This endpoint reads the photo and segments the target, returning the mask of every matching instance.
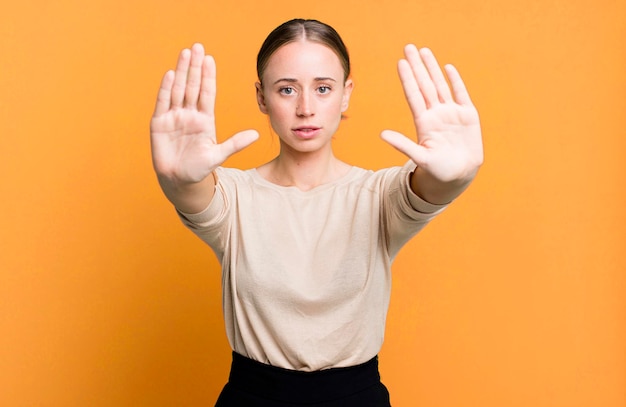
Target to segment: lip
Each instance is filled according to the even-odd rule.
[[[321,130],[321,127],[313,126],[299,126],[299,127],[292,129],[292,131],[298,138],[303,139],[309,139],[313,138],[319,134]]]

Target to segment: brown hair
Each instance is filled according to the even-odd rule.
[[[293,19],[282,24],[273,30],[265,40],[261,47],[257,57],[257,73],[260,81],[271,56],[275,52],[282,46],[288,43],[303,39],[319,43],[328,47],[336,53],[342,65],[344,72],[344,82],[350,74],[350,62],[347,49],[341,38],[334,28],[326,24],[316,20],[308,19]]]

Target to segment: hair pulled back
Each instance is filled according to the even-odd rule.
[[[280,47],[289,43],[303,39],[321,44],[326,46],[335,52],[341,62],[344,72],[344,82],[350,74],[350,63],[348,51],[344,43],[339,35],[334,28],[317,20],[309,19],[293,19],[282,24],[273,30],[265,40],[261,47],[257,57],[257,74],[260,81],[262,81],[262,76],[268,64],[270,58]]]

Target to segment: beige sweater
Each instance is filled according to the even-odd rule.
[[[284,368],[309,371],[360,364],[374,357],[382,346],[391,286],[391,262],[403,245],[444,208],[425,202],[411,192],[407,180],[416,166],[410,162],[403,167],[395,167],[374,172],[354,167],[341,179],[304,192],[294,187],[282,187],[265,180],[255,170],[217,169],[218,183],[215,196],[207,209],[198,214],[179,214],[184,223],[213,249],[222,264],[223,308],[228,339],[234,351],[257,361]]]

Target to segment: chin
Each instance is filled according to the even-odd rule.
[[[288,142],[282,141],[281,151],[284,148],[301,153],[312,153],[327,149],[329,150],[331,149],[330,140],[312,139],[314,140],[291,140]]]

